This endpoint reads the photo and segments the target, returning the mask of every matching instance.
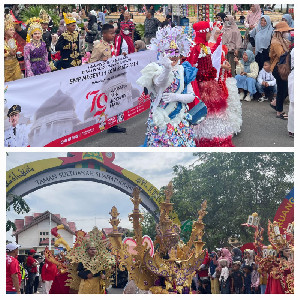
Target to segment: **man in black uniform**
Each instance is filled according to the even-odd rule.
[[[79,33],[76,29],[76,20],[69,12],[68,14],[64,13],[64,20],[66,25],[67,31],[61,34],[57,42],[55,49],[56,51],[60,51],[61,57],[60,64],[60,68],[63,69],[81,65],[81,58],[79,46]]]

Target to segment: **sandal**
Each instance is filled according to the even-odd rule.
[[[275,110],[276,110],[276,106],[271,104],[270,102],[270,107],[271,107]]]
[[[285,114],[285,112],[280,113],[282,114],[276,116],[276,118],[279,118],[284,120],[288,120],[288,115]]]

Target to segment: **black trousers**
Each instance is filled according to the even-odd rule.
[[[273,76],[275,77],[277,86],[276,108],[277,113],[278,112],[282,112],[283,110],[283,104],[285,99],[288,95],[288,81],[286,81],[282,80],[278,72],[278,68],[277,65],[276,65],[273,71]]]
[[[269,61],[270,60],[269,53],[269,49],[262,49],[264,50],[261,53],[257,53],[256,57],[255,55],[255,60],[258,64],[259,68],[259,72],[262,69],[265,61]]]

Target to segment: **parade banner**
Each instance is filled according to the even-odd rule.
[[[276,213],[273,221],[277,221],[279,225],[280,231],[283,235],[284,229],[287,229],[289,223],[292,223],[294,220],[294,188],[292,188],[292,189],[286,196],[283,200],[278,209]]]
[[[150,100],[149,95],[145,95],[142,88],[135,83],[141,75],[140,71],[148,64],[156,60],[156,53],[150,50],[135,53],[125,56],[114,57],[106,61],[101,61],[67,69],[5,83],[5,112],[4,116],[5,146],[17,147],[32,146],[36,147],[49,146],[61,147],[69,145],[105,130],[139,114],[150,107]],[[16,111],[21,109],[16,126],[7,115],[10,109]]]

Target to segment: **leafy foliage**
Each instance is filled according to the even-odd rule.
[[[149,213],[144,213],[144,219],[142,223],[142,233],[143,235],[147,235],[154,241],[156,234],[156,223],[154,217]]]
[[[24,213],[28,213],[30,210],[30,208],[26,202],[21,196],[13,195],[8,195],[11,196],[13,198],[12,202],[8,203],[7,201],[6,204],[6,211],[10,211],[12,207],[13,209],[13,210],[19,214]],[[8,231],[11,229],[16,230],[15,224],[12,221],[8,220],[7,219],[6,226],[6,231]]]
[[[56,10],[54,5],[29,5],[29,6],[24,8],[20,13],[20,16],[23,22],[25,22],[31,18],[35,17],[39,17],[40,10],[43,9],[49,14],[53,22],[54,26],[58,26],[59,24],[60,19],[58,14]]]
[[[207,214],[204,218],[205,230],[204,240],[207,247],[212,248],[228,245],[228,237],[233,236],[238,236],[242,243],[252,241],[252,230],[240,225],[246,222],[248,215],[257,212],[261,218],[261,225],[266,229],[268,219],[273,219],[277,209],[283,199],[293,186],[294,166],[293,153],[235,153],[196,153],[197,160],[191,167],[178,166],[174,167],[175,176],[173,180],[174,192],[172,199],[176,211],[181,221],[190,219],[195,220],[203,199],[208,201]]]
[[[142,39],[144,38],[145,30],[144,24],[136,24],[136,27],[135,28],[139,35],[140,35],[141,39]]]

